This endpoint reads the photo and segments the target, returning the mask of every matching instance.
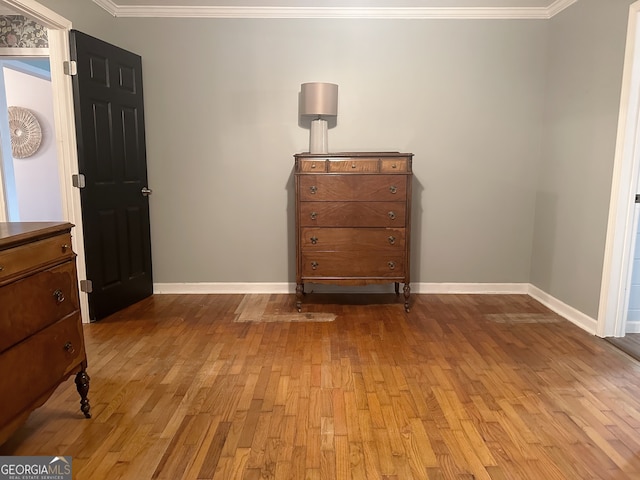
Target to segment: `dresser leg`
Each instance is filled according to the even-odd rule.
[[[404,306],[406,312],[408,313],[410,309],[409,308],[409,307],[410,288],[409,284],[404,284],[403,292],[405,301]]]
[[[296,285],[296,307],[298,312],[301,312],[302,303],[302,299],[304,294],[304,283],[300,283]]]
[[[90,378],[85,369],[83,368],[76,376],[75,381],[78,393],[80,394],[81,398],[80,405],[81,403],[81,410],[84,414],[86,418],[91,418],[89,401],[87,397],[89,389],[90,382]]]

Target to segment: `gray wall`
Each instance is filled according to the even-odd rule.
[[[413,278],[415,282],[525,282],[529,281],[537,168],[540,152],[548,23],[544,21],[463,21],[131,19],[107,19],[98,7],[56,0],[43,3],[75,22],[73,26],[142,55],[143,61],[150,186],[155,190],[151,200],[154,273],[156,282],[290,282],[294,280],[292,154],[308,149],[308,130],[298,126],[297,101],[300,84],[307,81],[330,81],[340,84],[338,122],[329,134],[330,150],[395,150],[415,152]]]
[[[94,4],[72,0],[41,0],[44,4],[73,21],[76,28],[143,55],[150,185],[155,190],[151,202],[154,273],[156,282],[290,282],[294,280],[292,154],[307,149],[308,131],[297,124],[297,97],[301,82],[330,81],[340,84],[338,123],[329,133],[330,150],[401,150],[415,153],[413,282],[529,282],[592,317],[597,313],[628,7],[632,0],[581,0],[550,20],[226,20],[204,19],[113,19]]]
[[[331,151],[368,150],[401,150],[415,153],[415,195],[413,249],[413,281],[504,282],[528,281],[533,219],[535,171],[539,148],[540,130],[542,111],[544,24],[532,22],[417,22],[265,20],[144,20],[135,23],[153,42],[140,42],[138,50],[144,58],[150,177],[155,191],[152,206],[154,264],[157,282],[239,281],[285,282],[294,280],[292,154],[308,149],[308,130],[298,127],[298,87],[305,81],[331,81],[340,84],[338,125],[328,133]],[[176,48],[174,35],[162,35],[171,28],[180,30],[180,47]]]
[[[550,20],[548,80],[543,149],[540,165],[540,180],[537,194],[531,282],[541,289],[593,318],[597,316],[600,291],[620,96],[629,6],[634,0],[582,0]]]

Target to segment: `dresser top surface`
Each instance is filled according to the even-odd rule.
[[[70,223],[66,222],[0,222],[0,250],[31,241],[56,235],[63,232],[69,231],[74,226]]]
[[[308,152],[304,152],[293,155],[297,158],[331,159],[354,158],[370,158],[374,157],[379,158],[391,157],[395,158],[400,157],[413,157],[413,153],[389,152],[338,152],[334,153],[312,154]]]

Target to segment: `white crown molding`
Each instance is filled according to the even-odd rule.
[[[553,17],[570,6],[577,2],[579,0],[557,0],[547,8],[548,12],[548,19]]]
[[[247,7],[209,6],[119,6],[111,0],[92,0],[98,5],[115,17],[213,18],[278,19],[309,19],[313,18],[328,19],[491,19],[548,19],[579,0],[557,0],[548,7],[521,7],[517,8],[507,7],[408,7],[398,8],[386,7],[372,8],[350,7]]]

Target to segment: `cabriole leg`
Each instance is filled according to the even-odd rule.
[[[410,288],[409,284],[405,284],[403,290],[404,297],[405,301],[404,306],[406,312],[408,313],[410,309],[409,308],[409,307]]]
[[[298,312],[301,312],[302,303],[302,299],[304,294],[304,283],[300,283],[296,285],[296,307]]]
[[[89,389],[90,382],[90,378],[85,369],[84,368],[75,376],[75,381],[78,393],[80,394],[81,400],[80,402],[81,406],[81,410],[86,418],[91,418],[89,401],[87,397]]]

